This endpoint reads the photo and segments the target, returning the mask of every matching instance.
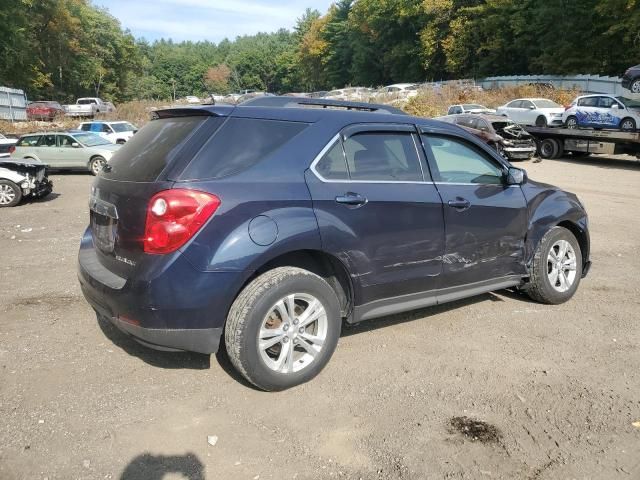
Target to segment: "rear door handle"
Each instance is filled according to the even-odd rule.
[[[359,194],[351,192],[348,192],[344,195],[335,197],[336,203],[343,204],[351,206],[361,206],[367,203],[367,199]]]
[[[463,198],[457,196],[456,200],[452,200],[448,201],[448,205],[453,208],[460,210],[464,210],[469,208],[471,204],[469,201]]]

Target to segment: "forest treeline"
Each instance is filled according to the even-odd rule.
[[[88,0],[3,0],[0,10],[0,85],[26,89],[30,98],[69,100],[82,95],[99,95],[109,100],[156,99],[196,95],[254,89],[276,92],[305,91],[338,88],[346,85],[377,86],[392,83],[519,74],[567,74],[586,73],[620,75],[628,66],[640,63],[640,0],[339,0],[324,13],[308,9],[296,22],[294,29],[239,37],[219,42],[177,42],[167,39],[152,42],[136,38],[105,10],[95,6]]]

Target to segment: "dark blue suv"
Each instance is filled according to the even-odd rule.
[[[90,221],[79,250],[79,278],[85,297],[95,310],[141,343],[157,349],[215,353],[223,336],[232,363],[248,380],[263,390],[279,390],[310,380],[326,365],[336,346],[343,322],[353,323],[511,287],[525,291],[536,301],[555,304],[570,300],[590,266],[587,214],[576,196],[549,185],[533,182],[489,147],[456,125],[404,115],[401,111],[385,106],[285,97],[259,98],[239,106],[207,106],[162,110],[117,153],[93,183],[90,202]]]

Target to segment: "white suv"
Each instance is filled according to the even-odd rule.
[[[123,144],[137,132],[137,127],[126,121],[93,121],[89,122],[83,122],[78,127],[79,130],[95,133],[115,144]]]

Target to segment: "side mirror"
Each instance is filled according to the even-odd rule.
[[[506,175],[506,181],[507,185],[521,185],[525,183],[527,179],[526,171],[523,169],[512,167],[510,167]]]
[[[618,110],[620,108],[618,104],[614,103],[611,107],[611,109]]]
[[[536,107],[534,105],[530,105],[528,108],[531,110],[534,110]]]
[[[80,144],[76,142],[74,142],[70,145],[74,148],[79,148],[80,146]]]

